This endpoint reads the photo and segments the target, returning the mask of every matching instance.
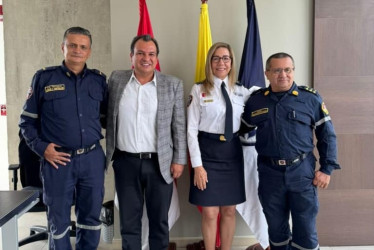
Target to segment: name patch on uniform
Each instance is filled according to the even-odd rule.
[[[244,95],[241,93],[234,92],[234,95],[241,97]]]
[[[213,102],[213,99],[208,99],[204,100],[204,104],[205,103]]]
[[[59,84],[57,85],[50,85],[45,87],[45,93],[51,92],[54,91],[61,91],[65,90],[65,84]]]
[[[268,113],[268,108],[261,108],[263,109],[256,110],[251,113],[251,117],[257,116],[263,114]]]

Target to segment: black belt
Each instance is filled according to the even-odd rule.
[[[263,161],[266,161],[270,163],[275,166],[291,166],[297,164],[307,157],[309,153],[304,153],[292,159],[276,159],[269,157],[263,156],[259,156],[259,159]]]
[[[129,156],[127,157],[132,157],[140,159],[152,159],[157,158],[158,154],[156,153],[150,152],[134,153],[123,151],[117,150],[117,153],[120,155]]]
[[[99,147],[100,144],[98,143],[96,143],[89,146],[77,149],[71,149],[63,147],[55,147],[55,150],[59,152],[62,152],[70,154],[71,157],[74,157],[78,155],[86,154],[91,151]]]
[[[242,146],[255,146],[256,142],[245,142],[241,141]]]
[[[226,141],[226,139],[223,134],[218,134],[208,133],[203,131],[199,131],[198,135],[203,137],[206,138],[222,141]],[[233,133],[233,137],[236,137],[240,134],[237,132],[235,133]]]

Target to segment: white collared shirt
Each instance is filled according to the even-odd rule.
[[[116,147],[120,150],[134,153],[147,152],[157,152],[157,132],[156,128],[157,108],[157,88],[156,79],[155,75],[151,82],[141,85],[133,73],[122,94],[119,105],[119,111],[117,123],[117,134]]]
[[[198,135],[198,131],[202,131],[217,134],[224,134],[225,123],[226,105],[221,89],[222,80],[214,77],[214,87],[209,95],[202,91],[202,84],[195,84],[192,88],[191,93],[189,98],[192,99],[187,109],[187,137],[192,167],[202,166],[201,155],[197,137]],[[239,129],[241,116],[244,111],[244,106],[251,93],[260,87],[253,87],[249,89],[239,85],[235,85],[233,89],[228,88],[228,80],[227,76],[224,80],[226,85],[226,89],[229,95],[232,104],[233,112],[233,132],[237,132]]]

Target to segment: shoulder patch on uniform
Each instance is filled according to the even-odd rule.
[[[243,86],[243,84],[238,81],[237,80],[236,85],[241,86]]]
[[[256,95],[260,93],[265,93],[263,92],[267,91],[267,88],[262,88],[260,89],[259,89],[255,91],[251,94],[251,96]]]
[[[106,75],[102,72],[100,70],[94,69],[90,69],[92,72],[105,78],[106,78]]]
[[[324,115],[329,115],[329,111],[328,111],[326,106],[324,102],[322,102],[321,107],[322,111],[326,114]]]
[[[30,86],[27,93],[27,97],[25,98],[30,99],[33,94],[33,90],[31,86]]]
[[[187,103],[187,109],[189,107],[192,102],[193,98],[193,96],[191,95],[189,95]]]
[[[310,92],[314,94],[317,94],[317,91],[314,89],[310,87],[306,86],[296,86],[301,90],[302,90]]]

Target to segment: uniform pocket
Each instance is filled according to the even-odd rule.
[[[68,97],[68,92],[65,88],[64,90],[53,91],[45,93],[44,95],[44,99],[45,101],[43,105],[43,108],[45,112],[53,114],[58,117],[65,116],[63,115],[69,112],[69,107],[66,106],[70,104],[66,100],[67,95]]]
[[[96,86],[93,86],[89,88],[89,102],[88,113],[90,117],[97,118],[100,116],[100,104],[103,99],[104,94],[103,93],[103,89]]]
[[[312,122],[312,118],[308,114],[301,111],[293,110],[288,114],[288,118],[296,122],[304,124],[308,126],[311,126]]]
[[[296,141],[300,140],[300,135],[302,135],[304,139],[303,138],[304,142],[306,140],[311,144],[313,143],[312,122],[312,117],[307,113],[302,111],[296,110],[291,110],[288,114],[289,123],[288,132],[289,138],[294,141]]]

